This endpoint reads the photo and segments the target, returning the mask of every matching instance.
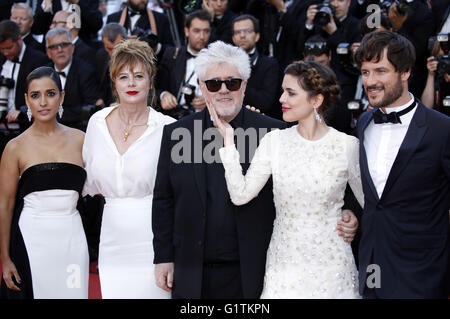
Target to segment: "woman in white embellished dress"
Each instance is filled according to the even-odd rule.
[[[327,67],[314,62],[294,62],[286,68],[281,99],[284,120],[290,122],[298,121],[299,125],[283,130],[275,130],[265,135],[255,153],[250,167],[244,177],[239,161],[239,154],[234,144],[233,129],[224,121],[219,119],[208,101],[208,105],[216,126],[224,137],[225,147],[219,150],[224,167],[228,190],[233,204],[242,205],[256,197],[267,181],[272,175],[276,215],[273,232],[267,255],[264,289],[261,298],[359,298],[357,272],[350,244],[340,238],[335,225],[341,218],[341,211],[347,181],[361,205],[363,198],[359,169],[358,140],[327,126],[324,122],[322,114],[338,98],[339,90],[334,73]]]
[[[170,298],[170,293],[157,287],[154,280],[151,216],[152,197],[163,126],[175,120],[159,113],[146,105],[149,92],[154,96],[153,81],[156,71],[152,51],[146,43],[138,40],[127,40],[116,46],[111,57],[110,70],[115,94],[119,101],[119,105],[106,108],[94,114],[89,122],[83,147],[83,158],[88,176],[83,193],[91,195],[102,194],[105,199],[100,238],[98,263],[102,298]]]

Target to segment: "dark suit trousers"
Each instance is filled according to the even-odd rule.
[[[240,269],[240,265],[237,261],[236,263],[226,263],[204,264],[203,271],[202,286],[201,299],[242,299],[243,297]]]

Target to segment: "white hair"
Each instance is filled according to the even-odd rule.
[[[50,29],[45,36],[46,46],[47,48],[48,46],[48,40],[52,38],[61,35],[66,35],[68,39],[69,42],[72,42],[72,38],[69,30],[65,28],[53,28],[55,29]]]
[[[33,14],[32,9],[28,4],[24,3],[14,3],[12,7],[11,8],[11,14],[14,9],[22,9],[27,10],[28,15],[31,20],[33,18]]]
[[[251,75],[250,59],[246,52],[241,48],[219,41],[215,41],[206,48],[202,49],[194,60],[194,68],[198,78],[202,81],[206,80],[205,78],[207,70],[212,66],[226,63],[232,67],[236,67],[238,72],[246,82]]]

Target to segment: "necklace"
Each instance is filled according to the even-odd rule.
[[[139,124],[134,124],[130,126],[127,125],[121,115],[120,108],[120,106],[118,110],[119,117],[125,126],[125,127],[123,130],[123,141],[126,142],[134,127],[143,126],[147,126],[147,123]]]

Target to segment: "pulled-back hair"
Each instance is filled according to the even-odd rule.
[[[121,41],[117,46],[116,44],[109,63],[110,71],[110,75],[112,82],[112,88],[113,94],[119,101],[119,98],[115,86],[116,79],[120,71],[127,66],[132,70],[137,64],[141,63],[149,75],[151,89],[151,102],[153,105],[155,97],[154,78],[156,74],[155,58],[153,51],[146,42],[135,39]]]
[[[30,72],[26,78],[26,91],[28,94],[28,90],[29,86],[33,80],[40,79],[46,77],[50,78],[56,85],[60,93],[61,91],[62,93],[62,86],[60,78],[58,74],[55,69],[47,66],[43,66],[35,69],[31,72]]]
[[[363,39],[360,46],[355,53],[354,60],[360,69],[363,62],[373,62],[377,63],[382,59],[385,49],[387,58],[394,67],[397,72],[401,73],[411,71],[415,63],[416,56],[414,47],[408,39],[396,33],[388,31],[379,31],[366,34]]]
[[[309,98],[311,98],[319,94],[323,95],[324,99],[321,106],[318,108],[318,112],[322,114],[328,109],[337,101],[339,100],[340,88],[337,82],[336,76],[330,68],[320,63],[311,61],[312,62],[296,61],[287,66],[284,73],[298,78],[297,79],[298,83],[302,89],[306,91]]]

